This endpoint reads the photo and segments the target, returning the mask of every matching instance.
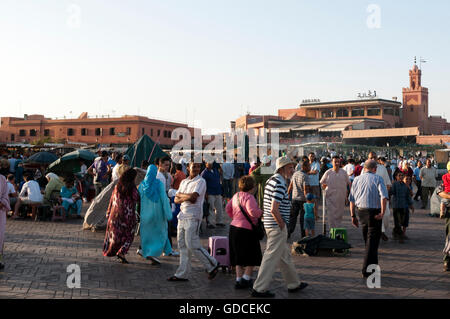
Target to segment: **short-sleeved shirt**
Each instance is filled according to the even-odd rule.
[[[437,170],[433,167],[429,168],[427,167],[423,167],[420,172],[420,176],[422,179],[422,187],[431,187],[435,188],[437,185],[436,176],[437,178]]]
[[[216,196],[217,195],[222,195],[222,187],[220,181],[220,175],[218,171],[214,169],[212,170],[205,169],[201,174],[201,176],[205,179],[207,187],[207,194],[210,195]]]
[[[283,220],[287,225],[289,222],[291,201],[289,199],[289,195],[287,191],[286,180],[279,174],[275,174],[268,180],[265,186],[264,193],[264,216],[263,214],[264,226],[266,228],[275,228],[279,227],[271,212],[272,202],[273,201],[279,202],[279,211]]]
[[[345,165],[342,169],[346,171],[348,175],[350,180],[353,181],[354,177],[355,177],[354,173],[355,171],[355,167],[354,165],[349,163],[350,164]]]
[[[417,181],[421,181],[420,176],[420,170],[422,170],[418,167],[417,166],[414,170],[414,177],[415,177]]]
[[[317,174],[312,175],[308,175],[309,177],[309,185],[312,186],[319,186],[319,180],[320,164],[316,161],[314,161],[311,165],[311,171],[317,171]]]
[[[295,200],[302,201],[306,201],[306,198],[304,193],[305,187],[309,185],[309,179],[307,175],[303,172],[301,171],[296,171],[292,177],[292,191],[293,191],[292,195],[292,199]]]
[[[307,219],[313,219],[315,218],[314,211],[314,203],[304,203],[303,206],[305,213],[304,218]]]
[[[107,163],[105,162],[101,159],[99,159],[92,164],[90,168],[94,168],[95,170],[95,175],[94,182],[98,182],[99,183],[103,182],[107,182],[107,172],[108,168],[107,167]]]
[[[192,179],[189,177],[182,181],[178,190],[177,193],[190,194],[194,193],[198,193],[199,195],[196,202],[192,203],[188,201],[183,202],[181,205],[181,210],[178,215],[178,219],[194,219],[201,220],[203,216],[203,204],[205,196],[206,190],[206,182],[199,174],[196,177]]]
[[[382,177],[373,173],[369,172],[356,177],[352,185],[349,197],[349,201],[355,203],[357,208],[366,209],[377,209],[381,208],[381,198],[388,198],[388,193],[387,188]]]

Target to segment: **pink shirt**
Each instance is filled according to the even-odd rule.
[[[226,207],[226,211],[232,220],[231,225],[235,227],[243,228],[251,230],[252,228],[248,221],[241,211],[239,206],[237,202],[237,197],[239,193],[239,202],[243,208],[251,218],[253,224],[256,225],[259,218],[261,217],[262,213],[261,209],[258,207],[258,203],[253,195],[245,192],[239,192],[233,196],[232,200],[229,201]]]

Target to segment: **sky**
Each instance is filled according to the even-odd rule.
[[[408,72],[413,66],[414,56],[424,57],[422,85],[429,88],[430,115],[444,115],[449,119],[450,57],[450,0],[398,0],[394,1],[330,0],[305,1],[301,0],[227,0],[1,0],[0,5],[0,116],[22,116],[26,114],[43,114],[51,118],[76,117],[86,110],[91,115],[139,115],[194,125],[209,134],[227,131],[232,121],[248,112],[252,114],[276,114],[279,108],[295,108],[305,99],[320,99],[324,101],[355,99],[360,92],[376,91],[380,98],[402,97],[402,88],[410,85]]]

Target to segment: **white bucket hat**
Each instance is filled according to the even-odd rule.
[[[276,164],[276,170],[278,173],[278,170],[290,164],[295,164],[293,165],[297,164],[294,162],[289,158],[285,156],[286,157],[281,157],[277,159]]]

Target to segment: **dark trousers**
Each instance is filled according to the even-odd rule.
[[[367,274],[367,267],[373,264],[378,266],[378,249],[382,231],[382,221],[374,218],[381,213],[381,209],[358,209],[359,221],[361,225],[364,239],[366,245],[364,261],[362,271],[363,274]]]
[[[304,217],[305,213],[303,205],[305,201],[292,200],[291,205],[290,216],[288,230],[289,236],[293,233],[296,227],[298,214],[299,215],[300,213],[301,238],[305,237],[306,233],[304,227]]]
[[[405,208],[394,208],[393,211],[394,219],[394,223],[395,225],[393,231],[393,235],[401,235],[403,234],[402,227],[406,225],[406,216],[407,212]]]
[[[415,195],[414,200],[418,200],[418,197],[422,198],[422,194],[421,181],[416,180],[416,184],[418,189]]]
[[[422,185],[421,189],[422,205],[424,207],[426,207],[427,206],[429,197],[431,197],[432,196],[435,189],[436,188],[430,187],[423,187]]]
[[[230,199],[233,197],[232,193],[232,189],[233,179],[229,180],[225,179],[223,181],[224,197]]]

